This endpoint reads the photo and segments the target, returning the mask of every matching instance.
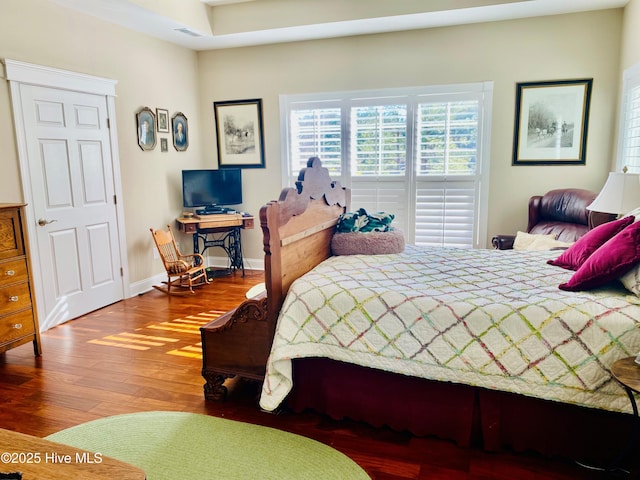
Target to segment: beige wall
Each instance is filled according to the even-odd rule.
[[[263,98],[267,170],[247,172],[248,183],[261,187],[250,190],[247,200],[252,209],[256,209],[261,200],[278,197],[280,177],[279,94],[286,94],[472,82],[494,80],[494,92],[490,171],[488,238],[497,233],[507,233],[526,228],[528,197],[554,188],[578,187],[598,190],[603,185],[610,167],[618,88],[620,40],[622,9],[597,12],[396,33],[207,52],[199,53],[200,94],[203,105],[215,101],[248,98]],[[516,82],[588,78],[594,78],[586,166],[511,166]],[[256,235],[245,249],[252,256],[259,254]],[[213,131],[213,118],[205,110],[202,120],[207,131]],[[204,144],[206,156],[215,155],[210,144]]]
[[[624,10],[624,18],[622,31],[621,52],[621,66],[622,70],[626,69],[640,62],[640,0],[630,0]]]
[[[604,183],[610,164],[619,80],[622,10],[616,10],[467,26],[196,53],[62,8],[44,0],[4,0],[0,20],[0,58],[8,58],[117,79],[116,104],[129,263],[131,283],[140,282],[163,271],[158,261],[153,259],[149,227],[160,228],[181,212],[180,169],[214,167],[216,155],[213,101],[263,98],[267,169],[244,170],[244,209],[257,214],[261,205],[279,195],[281,174],[278,98],[280,94],[440,84],[491,80],[495,82],[490,166],[491,181],[488,235],[513,232],[525,226],[527,197],[557,187],[573,186],[597,189]],[[594,78],[594,86],[586,166],[530,167],[511,167],[515,82],[576,78]],[[142,106],[184,112],[190,121],[190,146],[188,152],[142,152],[136,144],[134,113]],[[0,78],[0,139],[3,149],[0,201],[22,200],[18,163],[7,82]],[[245,253],[249,259],[262,259],[261,230],[257,228],[243,233]]]
[[[126,235],[128,250],[130,281],[134,283],[164,271],[159,260],[154,260],[150,228],[160,228],[173,221],[181,210],[180,172],[182,168],[198,168],[203,163],[201,122],[198,117],[200,106],[195,93],[197,86],[197,57],[194,52],[63,8],[44,0],[3,0],[0,18],[0,57],[104,77],[117,80],[115,100],[122,179]],[[190,147],[185,153],[178,153],[173,148],[169,134],[160,134],[169,138],[169,152],[160,153],[159,141],[154,151],[144,152],[137,146],[135,112],[143,106],[168,109],[170,116],[181,110],[188,117],[190,130]],[[2,148],[2,174],[0,178],[0,201],[23,201],[11,108],[8,82],[0,77],[0,144]]]

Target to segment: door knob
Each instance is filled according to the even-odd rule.
[[[51,220],[49,221],[43,218],[40,218],[38,221],[38,225],[40,226],[44,226],[51,223],[58,221],[56,220]]]

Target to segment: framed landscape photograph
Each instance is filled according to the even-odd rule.
[[[586,160],[586,147],[588,127],[590,99],[593,79],[517,83],[513,156],[512,165],[584,165]]]
[[[262,111],[262,99],[257,99],[214,102],[214,108],[216,128],[218,157],[219,167],[265,168]]]
[[[173,116],[171,121],[172,129],[173,142],[174,148],[178,151],[186,151],[188,147],[189,143],[188,138],[188,122],[186,116],[182,112],[178,112]]]
[[[140,109],[136,115],[137,127],[137,137],[140,148],[145,151],[152,150],[155,148],[156,142],[156,127],[155,116],[152,110],[146,106]]]
[[[157,124],[157,131],[160,133],[169,133],[169,115],[168,110],[156,108]]]

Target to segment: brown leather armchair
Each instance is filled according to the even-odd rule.
[[[598,194],[587,189],[553,189],[542,196],[532,196],[529,201],[529,207],[527,233],[536,234],[557,234],[557,240],[568,242],[574,242],[592,228],[601,224],[615,219],[616,215],[589,211],[586,207],[591,204]],[[493,248],[502,250],[512,248],[516,235],[497,235],[492,238]]]

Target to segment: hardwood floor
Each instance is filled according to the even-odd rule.
[[[351,421],[335,421],[313,413],[293,414],[285,412],[278,415],[261,412],[257,406],[260,385],[249,382],[235,382],[225,403],[204,401],[199,352],[199,325],[239,304],[250,287],[262,281],[262,272],[247,272],[244,278],[239,274],[215,279],[211,285],[199,289],[197,294],[184,297],[169,297],[155,290],[107,307],[42,333],[43,356],[34,358],[31,344],[23,345],[0,356],[0,427],[38,436],[44,436],[68,427],[105,416],[147,410],[176,410],[200,413],[279,428],[321,441],[343,452],[359,464],[376,480],[401,479],[518,479],[580,479],[605,478],[566,461],[549,460],[533,455],[482,452],[478,449],[462,449],[449,442],[430,438],[417,438],[405,433],[373,428]]]

